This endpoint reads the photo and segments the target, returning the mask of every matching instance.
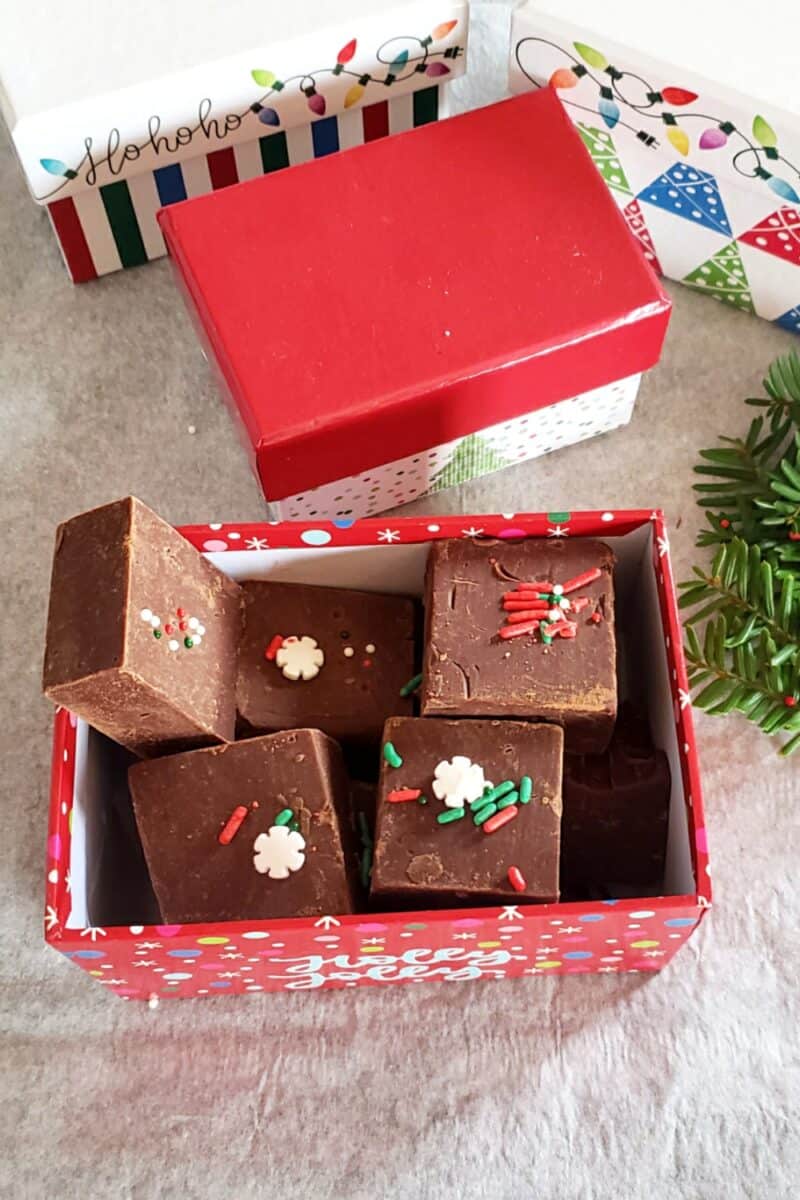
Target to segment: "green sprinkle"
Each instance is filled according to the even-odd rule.
[[[531,777],[525,775],[520,779],[519,788],[519,800],[521,804],[528,804],[531,799],[533,786]]]
[[[184,646],[187,648],[192,648],[194,644],[193,640],[190,636],[184,637]]]
[[[473,821],[476,826],[481,825],[498,811],[498,804],[490,803],[485,805],[476,812],[473,817]]]
[[[365,847],[361,854],[360,865],[360,876],[361,882],[364,887],[368,887],[370,882],[372,863],[372,851],[371,847]]]
[[[295,832],[299,832],[300,830],[299,822],[295,818],[289,825],[290,830]]]
[[[515,790],[510,793],[499,801],[496,806],[498,811],[500,811],[517,803],[519,799],[519,793]]]
[[[423,795],[421,795],[418,799],[418,803],[421,805],[427,805],[428,801],[427,799],[428,798]]]
[[[402,766],[403,760],[391,742],[386,742],[383,747],[383,755],[386,762],[393,768],[398,768]]]
[[[537,593],[537,598],[541,600],[550,601],[554,599],[553,593],[549,592],[543,593]]]
[[[437,822],[440,824],[447,824],[461,819],[465,816],[465,811],[463,807],[457,808],[449,808],[437,815]]]
[[[553,641],[553,637],[549,635],[540,628],[541,635],[542,641],[545,645],[551,645]]]
[[[274,824],[278,826],[288,825],[294,818],[293,810],[286,808],[279,813],[275,819]]]
[[[407,697],[418,689],[422,681],[422,673],[419,673],[410,679],[400,690],[400,697]]]
[[[512,780],[508,780],[501,783],[484,794],[479,800],[474,802],[471,806],[474,811],[482,807],[486,804],[496,801],[515,789],[515,784]]]
[[[361,839],[363,847],[371,847],[373,843],[366,817],[364,811],[359,811],[358,815],[359,829]]]
[[[154,629],[153,631],[153,635],[156,639],[160,639],[162,635],[162,631],[159,629]]]

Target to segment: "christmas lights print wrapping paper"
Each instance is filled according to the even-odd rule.
[[[157,47],[131,86],[103,92],[90,71],[81,70],[91,51],[85,42],[75,49],[75,76],[88,82],[74,85],[75,99],[64,104],[34,96],[13,67],[13,38],[9,38],[7,61],[0,49],[0,102],[33,198],[47,210],[74,283],[163,256],[167,252],[155,218],[158,208],[436,120],[446,113],[446,85],[464,71],[469,9],[463,1],[438,5],[429,1],[385,9],[354,3],[339,6],[334,17],[302,3],[279,19],[262,5],[252,45],[242,48],[255,13],[245,12],[235,54],[195,63],[186,70],[158,72],[163,57]],[[111,64],[128,50],[119,34],[107,38],[102,53]],[[168,14],[159,38],[181,37],[179,12]],[[38,52],[45,63],[58,49],[55,32],[45,33]],[[191,18],[201,24],[218,18],[197,9]],[[75,26],[88,18],[78,11]]]
[[[604,37],[599,16],[593,30],[540,12],[534,1],[515,11],[512,22],[509,83],[513,92],[544,86],[555,88],[648,261],[658,272],[747,313],[754,313],[792,332],[800,332],[800,118],[696,76],[678,63],[656,62],[657,41],[647,56]]]
[[[646,532],[645,560],[636,565],[643,550],[628,550],[625,570],[653,580],[652,613],[640,615],[645,626],[653,620],[667,657],[663,683],[672,696],[660,696],[651,718],[665,723],[676,749],[673,771],[684,798],[671,818],[669,876],[684,883],[684,893],[580,903],[347,916],[333,914],[285,922],[231,922],[191,925],[137,924],[113,927],[90,922],[91,895],[99,869],[91,854],[101,855],[84,794],[93,787],[101,809],[112,803],[110,787],[103,779],[89,730],[63,709],[56,714],[52,773],[45,926],[47,940],[107,989],[126,999],[148,1000],[154,1006],[164,998],[380,985],[428,980],[459,981],[532,975],[657,971],[664,967],[697,926],[711,900],[706,838],[692,724],[669,563],[667,532],[659,512],[601,512],[421,519],[276,525],[191,527],[183,531],[195,546],[247,575],[258,558],[292,548],[329,556],[325,576],[348,571],[347,556],[337,556],[338,549],[383,547],[363,578],[376,584],[394,556],[397,567],[389,585],[402,588],[408,571],[422,571],[425,544],[436,538],[490,536],[513,541],[525,536],[560,537],[599,535],[614,538]],[[294,561],[289,568],[295,579],[319,568]],[[70,873],[77,862],[84,877],[77,888]]]

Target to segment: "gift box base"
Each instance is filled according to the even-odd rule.
[[[335,520],[360,518],[392,508],[612,430],[630,422],[641,376],[637,374],[539,409],[515,419],[489,426],[474,434],[437,445],[429,449],[301,493],[268,502],[271,518],[277,520],[306,520],[325,515]],[[268,478],[260,481],[266,490]]]
[[[447,116],[447,84],[427,88],[260,137],[110,183],[50,203],[46,208],[72,282],[78,283],[162,257],[168,253],[156,217],[160,208],[394,133],[405,131]]]
[[[630,662],[649,662],[648,679],[622,665],[621,690],[634,695],[641,682],[655,742],[669,757],[672,785],[666,875],[656,893],[632,895],[613,888],[601,899],[542,905],[324,916],[283,921],[240,921],[178,926],[159,923],[130,812],[123,752],[63,709],[56,714],[47,859],[45,928],[47,941],[105,987],[125,999],[158,1000],[168,998],[518,976],[661,970],[694,931],[710,904],[707,849],[680,627],[671,580],[666,532],[659,512],[609,512],[395,519],[388,528],[378,521],[363,521],[340,528],[331,523],[192,527],[181,532],[234,578],[268,578],[421,595],[428,546],[434,538],[467,536],[522,537],[602,536],[615,550],[618,628],[628,629]]]

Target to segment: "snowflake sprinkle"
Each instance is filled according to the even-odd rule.
[[[451,761],[444,760],[438,763],[434,772],[433,792],[448,808],[461,808],[482,796],[485,789],[492,786],[485,778],[482,766],[472,762],[467,756],[454,756]]]
[[[306,636],[298,637],[293,635],[282,639],[282,643],[275,656],[275,661],[285,677],[292,680],[310,680],[316,677],[324,662],[324,654],[313,637]]]
[[[273,879],[284,879],[289,877],[290,873],[300,870],[305,862],[305,840],[299,832],[291,829],[286,825],[274,825],[265,833],[259,834],[254,843],[254,864],[256,871]]]

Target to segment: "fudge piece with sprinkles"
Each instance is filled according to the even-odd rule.
[[[426,629],[420,702],[422,715],[543,719],[563,725],[568,752],[600,753],[609,745],[617,710],[616,656],[613,571],[614,555],[606,544],[591,538],[527,539],[517,542],[465,538],[439,540],[431,547],[426,572]]]
[[[234,739],[236,654],[241,628],[241,595],[238,585],[215,567],[178,532],[137,499],[129,497],[78,515],[58,527],[53,562],[43,678],[44,694],[136,754],[145,757]]]
[[[557,901],[559,894],[559,858],[563,732],[558,726],[515,721],[394,718],[385,723],[371,887],[372,908],[418,908]]]
[[[339,746],[318,730],[301,729],[157,759],[132,766],[128,775],[137,825],[162,919],[166,923],[249,920],[354,912],[359,857],[352,824],[349,785]]]

